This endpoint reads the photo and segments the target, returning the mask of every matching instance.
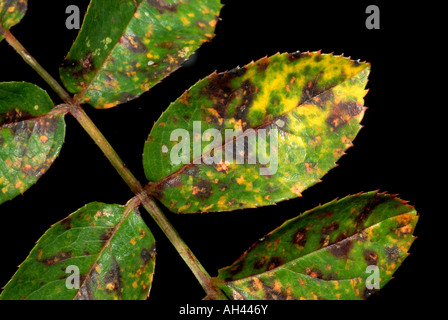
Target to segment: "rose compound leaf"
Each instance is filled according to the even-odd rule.
[[[14,299],[33,299],[64,300],[68,299],[111,300],[117,299],[134,300],[147,298],[151,287],[155,264],[155,241],[152,234],[143,221],[136,209],[129,207],[99,203],[90,203],[51,227],[41,238],[14,276],[6,286],[0,297],[5,300]],[[79,284],[79,289],[73,288]]]
[[[255,244],[232,265],[220,270],[216,280],[222,290],[230,297],[236,299],[364,299],[383,287],[391,279],[393,274],[408,255],[408,251],[415,238],[412,234],[418,219],[416,211],[405,202],[391,195],[373,192],[351,196],[320,206],[286,222],[280,227]],[[379,280],[377,288],[371,287],[375,285],[375,279]]]
[[[0,204],[22,193],[35,183],[47,171],[58,155],[65,139],[65,124],[63,112],[53,108],[53,103],[46,92],[33,84],[21,82],[11,82],[9,83],[0,83]]]
[[[154,126],[145,145],[143,159],[146,176],[152,183],[148,189],[172,211],[182,213],[214,211],[227,211],[275,204],[280,201],[300,196],[302,191],[318,182],[328,172],[351,145],[360,128],[360,122],[364,113],[364,99],[370,66],[342,56],[313,52],[309,53],[278,54],[261,59],[244,67],[218,74],[214,73],[196,84],[171,105]]]
[[[214,31],[221,5],[220,0],[92,0],[84,21],[81,31],[60,70],[62,81],[69,91],[76,94],[77,102],[88,103],[97,108],[109,108],[137,97],[158,83],[165,77],[175,70],[205,42],[213,38]]]
[[[4,37],[2,34],[3,30],[9,30],[13,26],[19,23],[24,16],[27,10],[27,0],[0,0],[0,42]]]

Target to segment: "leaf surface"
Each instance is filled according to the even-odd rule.
[[[62,81],[69,91],[76,94],[76,100],[81,103],[88,103],[97,108],[109,108],[135,98],[151,88],[176,69],[204,42],[209,41],[214,35],[214,31],[221,5],[220,0],[92,0],[81,30],[60,71]]]
[[[232,265],[220,270],[216,280],[223,291],[230,297],[238,299],[364,299],[374,293],[375,289],[367,289],[366,283],[374,283],[369,277],[373,272],[366,272],[368,266],[378,267],[381,289],[391,279],[393,274],[408,255],[408,251],[415,238],[412,234],[418,219],[416,211],[405,202],[391,195],[374,192],[350,196],[338,201],[334,201],[318,207],[288,221],[255,244]]]
[[[60,300],[77,299],[84,300],[145,299],[149,293],[153,277],[155,262],[155,241],[151,233],[136,210],[122,206],[99,203],[90,203],[51,227],[42,237],[1,294],[0,298],[5,300],[14,299],[37,299]],[[69,266],[76,266],[79,270],[80,279],[79,288],[67,288],[66,283],[75,283],[69,278],[72,274],[66,272]]]
[[[24,192],[38,180],[49,168],[59,153],[65,138],[65,127],[64,114],[53,111],[53,103],[46,92],[33,84],[22,82],[11,82],[9,83],[0,83],[0,204]]]
[[[8,30],[15,25],[19,23],[24,16],[27,10],[27,0],[0,0],[0,42],[4,37],[2,34],[2,29]]]
[[[370,65],[339,56],[314,52],[308,53],[279,54],[261,59],[246,66],[222,73],[214,73],[197,83],[172,104],[154,126],[145,145],[143,160],[146,176],[153,183],[149,188],[170,210],[180,213],[188,213],[214,211],[226,211],[274,204],[280,201],[301,196],[302,191],[316,183],[328,172],[351,145],[360,128],[360,123],[365,109],[363,105]],[[251,135],[255,138],[244,145],[245,136]],[[187,139],[187,147],[179,149]],[[238,160],[238,155],[244,157],[243,161]],[[226,158],[235,149],[232,157]],[[196,134],[198,125],[202,129]]]

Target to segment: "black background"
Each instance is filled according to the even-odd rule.
[[[418,95],[431,93],[431,85],[425,84],[426,79],[417,77],[415,72],[422,71],[417,65],[423,54],[423,20],[431,9],[390,1],[358,2],[262,1],[228,1],[223,8],[214,39],[201,47],[190,62],[138,99],[109,110],[96,110],[86,105],[86,111],[139,180],[146,184],[141,161],[144,142],[154,123],[169,104],[197,81],[215,70],[224,71],[277,52],[312,51],[332,52],[371,62],[372,68],[365,105],[369,107],[362,123],[364,127],[355,140],[355,144],[339,162],[339,166],[329,172],[320,183],[305,191],[302,198],[282,202],[275,206],[234,212],[191,215],[176,215],[164,210],[168,217],[208,271],[215,276],[217,269],[231,264],[255,241],[288,219],[319,204],[362,191],[379,190],[398,194],[415,206],[421,217],[416,230],[417,239],[411,249],[411,253],[390,283],[368,302],[370,309],[385,303],[396,304],[431,301],[436,295],[431,289],[438,284],[436,275],[441,272],[431,262],[438,242],[434,237],[437,233],[436,211],[432,204],[433,200],[430,180],[436,163],[427,151],[430,140],[425,134],[431,128],[425,107],[428,101]],[[4,285],[27,256],[38,238],[53,224],[87,203],[94,201],[125,204],[133,195],[96,146],[74,119],[68,115],[66,141],[59,157],[49,171],[23,195],[1,205],[0,229],[1,259],[0,285]],[[21,23],[11,30],[27,49],[54,77],[58,79],[58,69],[76,36],[78,31],[65,29],[65,8],[70,4],[77,4],[84,13],[89,1],[30,1],[28,13]],[[199,304],[204,295],[199,284],[158,227],[142,209],[142,215],[157,239],[158,249],[155,278],[149,303],[155,311],[165,309],[170,314],[177,314],[179,305],[187,302]],[[3,40],[0,44],[0,81],[28,81],[39,85],[48,91],[57,104],[61,101],[34,72]],[[370,4],[377,4],[381,11],[381,30],[367,30],[365,26],[366,8]],[[271,315],[303,308],[303,304],[293,303],[272,308]]]

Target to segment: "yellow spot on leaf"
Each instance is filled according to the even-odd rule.
[[[256,286],[257,290],[261,290],[262,288],[262,283],[259,279],[255,277],[253,280],[255,281],[253,281],[255,288]]]
[[[22,184],[22,181],[21,180],[17,180],[16,185],[15,183],[15,188],[19,188]]]
[[[405,234],[406,233],[411,233],[412,231],[412,226],[410,225],[405,225],[407,226],[402,226],[404,227],[400,228],[400,232]]]
[[[312,167],[310,163],[305,163],[305,166],[308,173],[312,173],[313,171]]]
[[[244,176],[239,176],[241,177],[236,178],[237,183],[239,184],[243,184],[245,181]]]
[[[303,192],[303,187],[299,184],[292,186],[290,190],[290,191],[298,196],[302,196],[301,193],[302,190]]]
[[[103,107],[104,109],[108,109],[113,107],[117,104],[115,103],[106,103],[108,104],[104,104]]]
[[[278,281],[275,281],[274,283],[273,290],[276,292],[280,292],[281,288],[282,288],[282,284]]]

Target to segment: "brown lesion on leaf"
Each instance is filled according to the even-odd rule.
[[[121,92],[118,101],[119,104],[125,103],[135,99],[136,98],[135,95],[132,94],[128,92]]]
[[[324,276],[321,270],[311,268],[307,267],[305,271],[308,276],[318,279],[323,279],[324,277]]]
[[[255,269],[259,270],[263,268],[266,263],[266,262],[268,258],[268,256],[263,256],[263,257],[255,261],[254,265],[254,269]]]
[[[222,181],[218,181],[217,186],[218,186],[218,190],[222,191],[220,192],[225,192],[230,187],[228,183]]]
[[[331,234],[332,233],[337,230],[339,229],[339,224],[336,222],[332,222],[332,223],[326,226],[324,226],[321,230],[320,246],[325,246],[329,244],[329,238]]]
[[[234,120],[241,120],[242,126],[242,130],[246,130],[249,124],[248,122],[247,116],[254,99],[254,95],[257,93],[257,88],[252,84],[250,80],[245,80],[241,85],[241,86],[238,90],[242,95],[241,100],[243,101],[236,108],[234,116]]]
[[[312,104],[317,106],[322,109],[325,110],[328,102],[332,105],[334,104],[334,93],[330,90],[328,90],[324,92],[313,98],[311,101]]]
[[[245,262],[243,261],[245,260],[239,259],[234,265],[230,267],[229,272],[231,276],[226,278],[225,281],[232,281],[235,276],[243,270]]]
[[[270,64],[270,59],[267,57],[265,57],[256,62],[258,63],[255,65],[257,66],[257,70],[260,72],[265,72],[265,71],[268,67]]]
[[[187,91],[179,98],[179,103],[186,105],[189,105],[190,98],[191,96],[190,97],[190,93],[191,92]],[[184,119],[188,121],[189,119],[189,117],[185,118],[185,116],[184,115]]]
[[[255,277],[251,279],[247,282],[248,288],[249,290],[254,293],[262,289],[262,284],[260,280],[256,277]]]
[[[71,73],[75,79],[80,78],[84,78],[84,76],[94,71],[95,69],[92,52],[90,50],[84,57],[78,60],[74,59],[66,59],[62,62],[61,68],[70,70]]]
[[[169,50],[173,49],[174,44],[173,41],[165,41],[163,42],[159,43],[161,44],[157,44],[155,45],[163,48]]]
[[[267,271],[269,271],[278,267],[284,264],[284,262],[282,258],[278,256],[273,256],[275,257],[271,257],[271,258],[267,264]]]
[[[338,258],[343,258],[347,259],[350,252],[353,246],[353,240],[348,238],[340,242],[336,243],[335,243],[327,247],[329,252],[335,257]]]
[[[199,178],[199,175],[200,169],[198,165],[192,165],[190,166],[185,168],[185,169],[184,173],[190,176],[194,177]]]
[[[215,73],[210,76],[208,85],[202,89],[202,94],[204,94],[212,100],[214,108],[218,114],[220,118],[225,119],[227,118],[227,108],[230,101],[234,90],[230,87],[230,83],[233,78],[229,73],[217,74]]]
[[[386,254],[387,260],[392,263],[393,262],[397,262],[400,257],[400,253],[401,253],[399,248],[395,246],[391,246],[393,247],[387,247],[384,249]]]
[[[166,12],[173,12],[173,13],[177,12],[177,6],[180,4],[169,4],[164,0],[147,0],[147,3],[151,6],[158,10],[158,11],[160,14],[164,14]]]
[[[375,194],[373,198],[361,209],[358,215],[354,218],[356,229],[359,230],[362,228],[364,223],[368,218],[377,206],[389,200],[389,197],[384,196],[386,195]]]
[[[180,187],[184,184],[182,184],[182,180],[180,176],[172,176],[170,177],[164,181],[161,187],[161,189],[172,188]]]
[[[194,196],[202,200],[206,200],[207,199],[211,196],[213,192],[212,187],[212,183],[206,180],[199,180],[201,181],[195,183],[192,188],[192,192]]]
[[[62,251],[55,255],[43,259],[41,258],[42,254],[42,251],[38,251],[38,255],[36,258],[37,262],[47,265],[47,266],[51,266],[58,263],[62,262],[71,258],[73,254],[71,251]]]
[[[316,62],[320,62],[322,58],[322,56],[319,50],[319,53],[314,56],[314,61]]]
[[[342,101],[334,106],[325,122],[335,131],[344,126],[354,117],[361,113],[363,111],[364,107],[356,102],[352,102]]]
[[[81,275],[80,283],[82,283],[81,287],[79,287],[78,291],[75,296],[74,300],[95,300],[95,297],[93,291],[92,284],[93,284],[97,283],[98,279],[98,274],[94,269],[90,275]]]
[[[31,113],[17,109],[18,108],[14,108],[4,113],[0,113],[0,126],[1,126],[26,120],[31,119],[34,117]]]
[[[110,229],[105,232],[103,232],[100,236],[100,240],[103,241],[108,241],[114,233],[114,228],[108,228]]]
[[[71,219],[72,218],[68,217],[66,218],[62,220],[61,220],[60,224],[67,230],[71,229],[72,227]]]
[[[412,233],[414,228],[412,224],[413,218],[416,217],[408,214],[404,214],[396,217],[397,224],[398,224],[396,228],[391,228],[391,231],[395,233],[398,237],[404,237],[407,235]]]
[[[237,204],[237,200],[233,199],[231,199],[227,202],[227,206],[230,207],[232,207],[236,205]]]
[[[323,74],[323,72],[319,72],[314,78],[309,80],[305,85],[302,90],[301,98],[300,99],[299,105],[301,105],[305,102],[314,98],[315,97],[320,94],[320,93],[318,89],[318,81],[319,77]]]
[[[12,123],[8,124],[4,126],[11,130],[11,133],[15,136],[21,135],[20,136],[21,138],[26,141],[30,138],[33,132],[34,128],[34,122],[30,121],[18,121],[20,122]]]
[[[302,248],[305,247],[307,240],[307,229],[305,228],[299,228],[293,235],[291,243],[295,244]]]
[[[378,261],[378,255],[375,251],[370,249],[365,249],[363,253],[363,257],[367,264],[368,265],[377,265]]]
[[[287,296],[282,293],[281,288],[274,288],[265,284],[266,283],[262,283],[262,286],[265,294],[264,295],[264,299],[267,300],[287,300]]]
[[[148,264],[151,261],[155,259],[156,251],[155,243],[150,249],[144,248],[141,250],[140,255],[144,265]]]
[[[133,53],[145,53],[148,49],[139,38],[138,36],[131,34],[125,34],[120,38],[119,42],[126,48]]]
[[[212,74],[208,79],[209,82],[207,86],[202,89],[202,93],[209,97],[213,101],[214,107],[217,111],[222,119],[227,119],[227,111],[228,105],[232,99],[234,94],[237,89],[231,88],[231,83],[233,79],[238,78],[242,76],[246,73],[247,69],[246,67],[239,67],[231,70],[227,72],[218,74],[216,73]]]
[[[114,257],[112,257],[112,264],[110,269],[106,274],[104,278],[105,287],[105,291],[109,293],[113,293],[120,297],[122,296],[122,287],[121,272],[120,267]]]

